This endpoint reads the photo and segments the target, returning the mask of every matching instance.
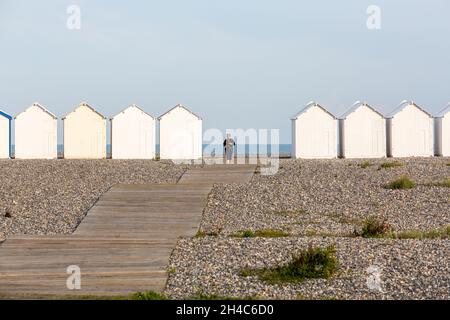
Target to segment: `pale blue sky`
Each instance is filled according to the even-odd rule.
[[[387,114],[403,99],[413,99],[432,113],[439,112],[450,99],[450,2],[446,0],[375,0],[313,1],[283,0],[277,1],[255,0],[114,1],[108,0],[42,0],[38,1],[0,0],[0,108],[14,116],[35,101],[40,102],[61,118],[82,101],[86,101],[108,117],[134,102],[156,117],[177,103],[183,103],[204,118],[204,128],[279,128],[282,142],[290,143],[290,117],[312,99],[320,103],[339,116],[357,99],[365,100]],[[371,31],[366,28],[366,8],[372,4],[380,6],[382,13],[381,30]],[[81,31],[71,31],[66,28],[67,8],[73,4],[81,6]]]

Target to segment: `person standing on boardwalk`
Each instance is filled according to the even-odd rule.
[[[224,149],[225,149],[226,159],[226,163],[229,164],[230,164],[232,159],[234,146],[236,145],[235,141],[234,140],[229,133],[227,136],[223,143]]]

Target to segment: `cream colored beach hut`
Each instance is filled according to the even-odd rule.
[[[202,119],[187,108],[179,104],[168,111],[158,118],[160,125],[160,159],[185,160],[194,160],[202,158]]]
[[[57,158],[57,117],[43,106],[38,103],[34,103],[24,111],[18,114],[15,118],[15,159],[53,159]]]
[[[150,115],[135,105],[131,105],[111,119],[111,137],[112,159],[151,159],[155,157],[155,119]]]
[[[379,158],[386,157],[386,121],[383,115],[374,108],[365,102],[357,101],[351,108],[340,117],[339,122],[339,144],[340,148],[339,155],[344,158]]]
[[[106,158],[106,118],[86,103],[82,103],[75,109],[63,118],[64,132],[64,157],[67,159],[102,159]]]
[[[435,137],[434,142],[435,140],[435,155],[438,156],[450,157],[450,103],[435,117],[434,121],[434,125],[435,131],[434,130]]]
[[[6,159],[11,157],[11,125],[12,117],[4,112],[0,111],[0,159]]]
[[[292,132],[292,145],[291,156],[294,158],[316,159],[337,158],[337,121],[336,117],[323,107],[315,102],[310,102],[301,111],[291,118]]]
[[[387,144],[388,156],[395,157],[420,157],[433,156],[434,152],[433,135],[433,119],[431,115],[412,101],[403,101],[387,118]]]

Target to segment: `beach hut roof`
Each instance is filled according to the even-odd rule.
[[[37,107],[49,115],[54,119],[57,119],[56,115],[55,115],[47,109],[37,102],[35,102],[29,107],[15,116],[14,119],[17,119],[21,114],[25,112],[32,107]]]
[[[9,115],[0,110],[0,116],[2,116],[8,119],[8,120],[12,120],[12,117]]]
[[[437,118],[441,118],[445,116],[446,114],[450,112],[450,102],[447,106],[436,115]]]
[[[160,116],[159,115],[158,120],[160,120],[166,115],[175,109],[180,108],[181,108],[187,111],[196,117],[200,120],[202,120],[202,118],[187,108],[181,104],[177,104],[176,106],[170,109]]]
[[[319,104],[313,101],[311,101],[299,112],[293,116],[292,115],[291,120],[297,120],[300,115],[304,113],[310,108],[315,106],[318,107],[327,113],[335,119],[336,119],[336,116],[334,115],[329,111],[325,108]]]
[[[64,120],[70,115],[70,114],[74,112],[80,107],[84,106],[88,108],[95,113],[104,119],[106,119],[106,117],[92,107],[88,104],[84,102],[83,102],[76,108],[67,114],[61,119]]]
[[[357,101],[339,118],[342,119],[346,119],[347,117],[361,106],[365,106],[367,107],[382,117],[384,117],[384,115],[376,109],[367,103],[368,102]]]
[[[152,118],[155,119],[152,115],[148,113],[141,108],[135,104],[133,104],[129,106],[121,111],[111,118],[109,119],[112,120],[119,115],[123,113],[128,109],[133,107],[136,108]]]
[[[406,107],[410,105],[412,105],[414,106],[426,114],[430,117],[432,117],[432,115],[427,111],[421,107],[417,105],[414,101],[403,100],[397,108],[392,111],[388,116],[387,114],[387,118],[393,118],[397,113],[401,111]]]

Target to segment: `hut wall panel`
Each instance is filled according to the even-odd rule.
[[[385,129],[386,125],[383,117],[366,106],[361,106],[351,113],[350,113],[344,121],[345,126],[344,135],[344,156],[347,158],[380,158],[386,156],[386,136]]]
[[[299,115],[295,122],[295,140],[295,158],[316,159],[337,158],[337,120],[318,106],[312,106],[303,113]]]
[[[112,119],[111,133],[112,153],[112,159],[151,159],[155,157],[155,120],[150,116],[146,114],[137,108],[130,107]]]
[[[171,159],[175,160],[198,159],[202,158],[202,120],[182,108],[176,108],[169,113],[163,116],[160,120],[160,155],[161,159]]]
[[[418,157],[433,156],[434,152],[433,131],[433,119],[428,115],[413,105],[409,105],[394,115],[391,122],[392,142],[392,157]]]
[[[56,119],[38,107],[33,106],[22,113],[15,119],[15,159],[52,159],[57,158],[57,119]]]
[[[73,112],[68,115],[64,121],[64,157],[68,159],[101,159],[106,158],[106,120],[85,106],[80,106]]]

